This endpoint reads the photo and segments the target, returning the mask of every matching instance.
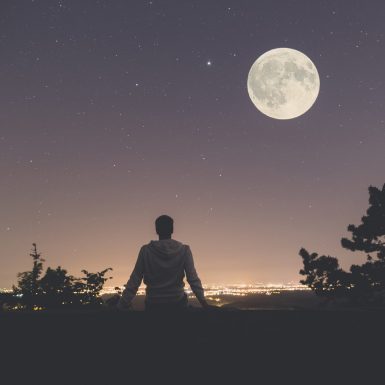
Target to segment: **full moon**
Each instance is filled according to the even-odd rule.
[[[320,83],[318,72],[314,64],[306,55],[299,51],[288,48],[278,48],[266,52],[257,59],[252,66],[248,75],[247,85],[249,96],[256,107],[264,114],[272,118],[279,119],[291,119],[300,116],[310,109],[316,100],[319,93]]]

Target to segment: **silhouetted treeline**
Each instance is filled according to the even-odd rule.
[[[302,248],[299,253],[302,257],[304,266],[299,272],[307,278],[300,281],[311,288],[319,295],[329,299],[346,299],[356,304],[374,304],[385,305],[385,183],[382,189],[369,186],[369,206],[366,215],[362,217],[361,222],[358,226],[350,224],[347,229],[351,234],[351,239],[342,238],[341,243],[343,247],[352,251],[360,251],[366,253],[366,262],[361,265],[352,265],[349,271],[344,271],[339,265],[337,258],[309,252]]]
[[[61,307],[99,307],[102,303],[100,293],[104,284],[110,277],[105,277],[106,273],[113,269],[107,268],[100,272],[91,273],[86,270],[82,270],[83,276],[79,278],[69,275],[67,271],[59,266],[55,269],[48,267],[44,273],[43,264],[44,260],[41,256],[37,249],[37,245],[33,243],[32,251],[30,254],[33,260],[32,270],[24,272],[18,274],[18,285],[13,287],[13,293],[3,294],[0,299],[11,309],[26,309],[31,310],[56,308]]]

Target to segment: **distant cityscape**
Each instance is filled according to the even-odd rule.
[[[311,290],[306,286],[292,282],[286,284],[278,283],[270,283],[266,284],[262,283],[252,284],[211,284],[203,285],[206,296],[218,296],[222,295],[239,296],[245,296],[251,294],[263,294],[267,295],[276,294],[286,291],[306,291]],[[102,295],[109,294],[114,294],[124,290],[124,286],[117,287],[115,286],[107,286],[102,289],[101,293]],[[136,294],[140,296],[145,295],[145,286],[141,286]],[[13,289],[5,288],[0,288],[0,293],[11,293]],[[188,295],[193,295],[191,290],[187,285],[185,290]]]
[[[306,286],[292,282],[286,284],[278,283],[270,283],[266,284],[262,283],[252,284],[211,284],[203,285],[206,297],[224,296],[222,295],[233,296],[244,296],[252,294],[263,294],[267,295],[276,294],[286,291],[304,291],[311,290]],[[119,291],[124,291],[124,286],[119,287],[105,287],[100,294],[115,294]],[[145,295],[145,286],[141,286],[136,295]],[[194,296],[187,284],[185,290],[189,296]]]
[[[232,284],[209,284],[203,285],[205,290],[205,298],[211,304],[220,307],[234,305],[237,310],[245,310],[278,309],[292,310],[296,307],[312,307],[315,303],[310,291],[308,287],[294,282],[290,282],[285,284],[280,283]],[[124,286],[105,286],[100,293],[101,297],[105,301],[110,297],[120,293],[124,290]],[[134,306],[135,310],[144,310],[145,286],[141,286],[137,293],[137,299]],[[194,307],[197,303],[195,296],[188,285],[185,286],[185,291],[189,299],[189,303]],[[0,293],[12,293],[12,289],[2,288]],[[32,310],[43,310],[41,307],[37,307]],[[14,310],[18,310],[17,306]]]
[[[206,295],[225,295],[244,296],[250,294],[264,294],[268,295],[285,291],[299,291],[310,290],[308,287],[297,283],[290,283],[285,284],[277,283],[270,283],[266,284],[262,283],[252,284],[211,284],[203,285]],[[115,286],[105,286],[101,292],[102,295],[107,294],[115,294],[120,291],[124,290],[124,286],[117,287]],[[145,295],[145,286],[140,286],[137,295]],[[0,293],[11,293],[13,289],[5,288],[0,288]],[[192,294],[191,288],[187,287],[185,288],[186,294]]]

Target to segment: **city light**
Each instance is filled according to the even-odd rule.
[[[205,297],[212,298],[220,296],[236,296],[243,297],[252,294],[263,294],[265,295],[278,294],[282,292],[293,291],[306,291],[311,290],[307,287],[296,283],[289,283],[285,284],[281,283],[270,283],[264,284],[260,283],[256,284],[245,284],[242,283],[238,284],[215,284],[203,285],[205,292]],[[117,287],[105,287],[101,292],[101,294],[117,294],[118,292]],[[141,296],[145,295],[145,286],[140,286],[138,290],[137,295]],[[194,296],[190,288],[186,286],[185,291],[190,298]],[[119,290],[123,291],[125,286],[120,286]]]

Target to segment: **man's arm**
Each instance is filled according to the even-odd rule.
[[[185,256],[185,271],[187,280],[192,290],[200,303],[202,307],[207,308],[209,306],[204,296],[204,290],[195,268],[194,263],[193,257],[189,246],[186,246],[187,250]]]
[[[127,283],[120,299],[117,305],[118,309],[124,310],[130,308],[132,300],[133,300],[142,281],[143,277],[144,266],[143,261],[143,247],[140,251],[134,268]]]

